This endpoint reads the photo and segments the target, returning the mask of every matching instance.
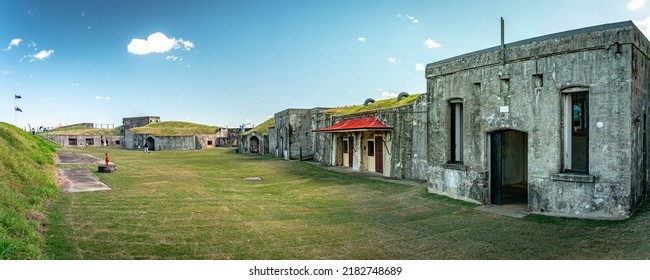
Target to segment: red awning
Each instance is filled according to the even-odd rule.
[[[317,132],[333,132],[356,131],[381,130],[392,130],[393,128],[384,124],[376,117],[367,117],[365,118],[359,118],[342,120],[333,125],[329,127],[324,128],[315,130]]]

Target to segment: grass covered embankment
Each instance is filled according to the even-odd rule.
[[[53,178],[53,174],[55,166],[53,158],[55,151],[52,146],[40,138],[31,135],[9,124],[0,122],[0,259],[43,259],[44,238],[41,233],[44,229],[46,218],[44,213],[47,204],[59,191]]]

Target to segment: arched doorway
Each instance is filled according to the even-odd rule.
[[[153,137],[147,137],[145,141],[146,144],[149,150],[151,151],[155,150],[155,139],[154,141]]]
[[[255,154],[259,152],[259,140],[256,136],[252,136],[250,139],[251,153],[255,153]]]
[[[528,204],[528,175],[527,171],[528,167],[528,157],[527,152],[528,144],[527,133],[514,130],[504,130],[490,133],[490,198],[491,204],[503,205],[504,204]]]

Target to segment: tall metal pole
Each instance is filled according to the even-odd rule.
[[[505,45],[504,40],[504,20],[502,16],[500,19],[501,43],[501,56],[502,64],[505,64]]]

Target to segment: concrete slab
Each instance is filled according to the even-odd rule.
[[[508,204],[504,205],[483,205],[473,208],[480,211],[488,212],[496,214],[501,215],[518,218],[522,218],[528,215],[528,210],[526,204]]]
[[[86,192],[91,191],[110,190],[112,189],[102,182],[94,175],[90,171],[86,169],[80,168],[74,168],[72,169],[58,169],[59,175],[61,177],[64,179],[64,183],[62,189],[63,192]]]
[[[63,152],[59,152],[58,155],[57,164],[97,164],[102,162],[102,160],[94,156],[86,154],[78,154]]]

